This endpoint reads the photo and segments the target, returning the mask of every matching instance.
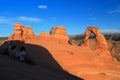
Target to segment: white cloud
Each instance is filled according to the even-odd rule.
[[[96,20],[96,18],[88,18],[91,20]]]
[[[117,10],[113,10],[109,11],[110,14],[119,13],[120,13],[120,9],[115,9]]]
[[[5,16],[0,16],[0,24],[12,24],[17,21],[22,22],[20,21],[25,22],[41,22],[42,20],[38,18],[32,17],[28,17],[22,16],[15,18],[16,17],[9,18],[3,17]]]
[[[21,17],[17,17],[18,22],[19,21],[23,21],[34,22],[40,22],[42,20],[38,18],[31,17],[19,16]]]
[[[47,9],[49,7],[46,5],[39,5],[38,8],[43,9]]]
[[[5,23],[9,22],[8,21],[4,19],[0,19],[0,24]]]
[[[0,18],[6,18],[4,16],[0,16]]]
[[[4,16],[0,16],[0,24],[8,23],[9,22],[8,19],[7,20]]]

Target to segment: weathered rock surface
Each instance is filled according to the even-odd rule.
[[[36,39],[37,37],[34,33],[31,27],[25,27],[21,24],[17,22],[16,22],[14,26],[14,33],[7,39],[10,40],[16,40],[25,41],[29,39]]]
[[[18,23],[17,21],[16,24],[14,26],[14,33],[7,39],[10,40],[18,40],[22,41],[23,40],[22,35],[22,34],[24,27],[23,25]]]
[[[89,26],[85,32],[85,34],[84,45],[89,47],[90,46],[89,43],[89,38],[92,32],[96,37],[96,49],[101,49],[108,50],[109,48],[108,44],[104,36],[100,31],[98,28],[99,27],[90,26],[90,28]]]
[[[111,41],[108,41],[110,49],[110,51],[111,55],[117,59],[119,62],[120,60],[120,41],[115,41],[109,40]]]
[[[55,38],[62,39],[69,40],[69,38],[67,34],[67,32],[64,26],[60,26],[56,27],[53,27],[50,32],[50,36],[54,37]]]
[[[45,32],[40,32],[42,33],[38,36],[35,35],[34,32],[31,27],[25,27],[21,24],[17,22],[16,24],[15,22],[14,29],[14,33],[7,39],[10,40],[18,40],[28,42],[29,41],[33,41],[39,39],[40,40],[44,39],[45,40],[46,39],[47,40],[51,39],[57,41],[64,42],[68,43],[69,38],[66,31],[65,27],[61,26],[55,27],[52,28],[50,32],[50,35]]]
[[[32,39],[36,39],[37,37],[34,33],[31,27],[28,27],[24,28],[22,37],[23,37],[24,40]]]
[[[39,34],[39,39],[42,40],[47,41],[51,40],[52,41],[56,41],[62,43],[68,44],[69,38],[67,34],[67,32],[64,26],[56,26],[58,27],[54,27],[50,30],[50,34],[48,34],[45,32],[41,32],[40,36]]]
[[[50,37],[48,33],[44,32],[41,32],[39,36],[40,37]]]

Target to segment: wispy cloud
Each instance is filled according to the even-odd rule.
[[[120,9],[117,9],[109,11],[110,14],[119,13],[120,13]]]
[[[47,9],[49,7],[46,5],[39,5],[38,8],[43,9]]]
[[[9,22],[8,19],[7,20],[4,16],[0,16],[0,24],[4,24]]]
[[[0,19],[0,24],[3,24],[8,22],[8,21],[4,19]]]
[[[6,18],[4,16],[0,16],[0,18]]]
[[[38,18],[33,17],[29,17],[21,16],[17,17],[7,18],[3,16],[0,16],[0,24],[12,24],[17,21],[22,22],[20,21],[25,22],[41,22],[42,20]]]
[[[31,17],[19,16],[21,17],[17,17],[18,22],[19,21],[23,21],[34,22],[40,22],[42,20],[38,18]]]
[[[91,20],[96,20],[96,18],[88,18]]]
[[[95,15],[91,13],[87,15],[90,17],[89,20],[95,20],[97,19],[93,16]]]

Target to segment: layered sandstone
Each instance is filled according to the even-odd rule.
[[[36,39],[37,37],[34,33],[31,27],[25,27],[21,24],[17,22],[16,22],[14,26],[14,33],[7,39],[10,40],[14,40],[25,41],[29,39]]]
[[[43,32],[40,33],[39,37],[50,37],[49,34],[43,31]]]
[[[31,27],[27,27],[26,28],[25,27],[23,31],[23,35],[22,35],[24,40],[31,39],[36,39],[37,37],[34,33]]]
[[[56,26],[58,27],[53,27],[50,32],[50,36],[57,39],[61,39],[67,42],[69,41],[69,38],[67,34],[66,28],[63,26]]]
[[[89,46],[90,42],[89,44],[89,38],[92,32],[96,37],[96,46],[95,44],[96,48],[97,49],[101,49],[108,50],[109,48],[108,44],[103,34],[100,32],[99,28],[94,26],[91,26],[87,28],[84,35],[85,35],[84,44],[84,45],[89,47],[90,45]]]
[[[10,40],[18,40],[22,41],[23,39],[22,34],[24,27],[23,25],[18,23],[17,21],[14,26],[14,33],[7,39]]]
[[[34,32],[31,27],[25,27],[21,24],[17,22],[16,24],[15,22],[14,29],[14,33],[7,39],[10,40],[16,40],[25,41],[29,41],[33,40],[31,41],[39,39],[40,41],[43,37],[45,41],[45,38],[47,40],[51,39],[57,41],[64,42],[68,42],[69,40],[69,36],[68,38],[67,32],[65,28],[65,27],[62,26],[54,27],[50,30],[50,34],[48,34],[45,32],[40,32],[42,33],[38,36],[35,35]]]

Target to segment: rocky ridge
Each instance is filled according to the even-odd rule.
[[[18,40],[28,42],[26,41],[35,40],[40,40],[42,38],[54,39],[54,40],[62,42],[66,42],[67,43],[69,39],[68,35],[67,34],[66,30],[64,26],[60,26],[54,27],[50,30],[50,34],[48,34],[45,32],[41,32],[39,36],[35,35],[34,32],[31,27],[25,27],[21,24],[17,22],[16,22],[14,26],[14,30],[13,34],[8,37],[8,40]]]

